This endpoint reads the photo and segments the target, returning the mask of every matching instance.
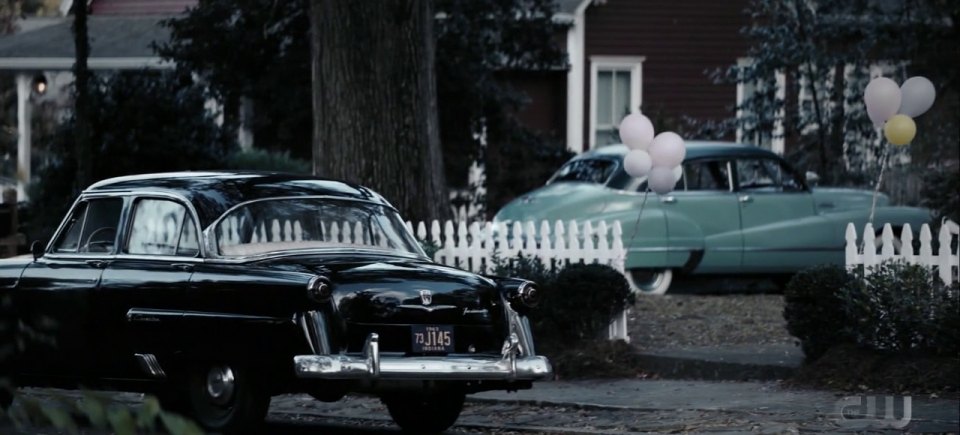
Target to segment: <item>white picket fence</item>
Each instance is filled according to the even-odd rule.
[[[870,268],[888,260],[901,260],[911,264],[917,264],[937,269],[938,275],[947,286],[957,280],[960,269],[960,248],[955,247],[954,239],[960,236],[960,225],[951,221],[945,221],[941,226],[938,236],[939,247],[936,254],[933,253],[932,233],[928,224],[921,225],[919,240],[920,244],[919,252],[915,252],[913,245],[914,237],[911,227],[907,224],[903,227],[899,238],[895,237],[891,225],[885,223],[881,235],[881,245],[879,254],[875,243],[876,235],[873,224],[866,224],[862,233],[863,239],[868,243],[859,243],[855,225],[849,222],[846,232],[846,266],[851,269],[863,264],[866,273],[870,273]],[[898,244],[900,252],[896,252]]]
[[[590,222],[578,223],[572,220],[566,223],[542,221],[537,225],[531,221],[523,223],[515,222],[508,228],[505,224],[490,222],[456,223],[449,221],[444,222],[442,232],[440,222],[435,220],[430,223],[429,233],[425,222],[419,222],[414,233],[419,239],[432,241],[439,248],[433,259],[439,263],[475,272],[491,272],[494,266],[493,261],[494,256],[507,260],[515,257],[521,253],[525,256],[538,257],[545,267],[556,270],[570,263],[591,263],[606,264],[623,273],[626,254],[622,240],[622,229],[618,220],[609,225],[602,221],[595,226]],[[629,341],[627,330],[627,314],[625,310],[609,327],[609,339],[621,339]],[[413,223],[407,222],[408,227],[413,231]]]

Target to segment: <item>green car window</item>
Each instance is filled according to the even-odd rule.
[[[739,159],[736,163],[737,177],[740,189],[751,190],[796,191],[804,189],[791,169],[781,162],[773,159],[765,158],[755,158],[753,159]]]
[[[605,184],[617,169],[617,165],[613,160],[593,158],[590,159],[577,159],[569,162],[559,169],[550,180],[548,183],[567,181]]]
[[[714,160],[701,160],[684,163],[684,170],[685,190],[692,191],[729,191],[729,180],[728,165],[726,161]]]

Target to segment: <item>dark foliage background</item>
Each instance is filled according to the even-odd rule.
[[[482,161],[486,166],[487,198],[470,198],[492,214],[509,200],[544,183],[551,173],[570,157],[563,143],[549,135],[533,131],[520,124],[515,115],[528,101],[528,97],[510,84],[510,75],[534,71],[556,71],[568,68],[566,58],[555,42],[567,26],[553,21],[556,6],[552,0],[511,0],[499,1],[437,0],[436,9],[444,14],[436,22],[437,44],[437,84],[442,143],[448,182],[452,188],[468,189],[467,169],[475,161]]]
[[[117,73],[99,79],[91,91],[91,133],[94,145],[92,175],[95,180],[138,173],[221,168],[232,144],[229,136],[225,135],[204,108],[205,94],[176,72],[137,72]],[[75,184],[76,163],[74,140],[74,120],[68,117],[61,125],[49,145],[49,160],[37,170],[36,179],[41,181],[31,186],[31,201],[20,218],[27,226],[24,230],[29,240],[48,238],[78,194]]]
[[[953,165],[937,170],[928,171],[923,178],[923,183],[921,205],[928,207],[934,211],[934,220],[938,221],[945,218],[960,223],[960,187],[960,166]]]
[[[270,150],[289,152],[294,157],[310,161],[311,156],[312,130],[310,83],[311,74],[308,5],[307,0],[276,1],[272,0],[203,0],[187,14],[164,22],[171,32],[170,41],[157,47],[158,55],[176,62],[178,71],[188,77],[196,77],[209,96],[223,102],[225,128],[234,130],[239,122],[239,105],[242,97],[250,98],[254,106],[253,116],[249,118],[256,146]]]
[[[903,262],[887,262],[870,269],[870,273],[865,276],[862,270],[850,272],[839,266],[820,266],[800,272],[789,282],[786,289],[784,314],[789,332],[800,339],[808,362],[813,362],[837,346],[847,344],[873,352],[892,354],[946,355],[955,358],[960,354],[960,286],[956,283],[946,286],[933,271],[923,266],[907,264]]]
[[[433,9],[438,12],[434,30],[437,38],[436,68],[440,130],[446,176],[450,187],[468,190],[467,169],[477,160],[487,163],[488,196],[484,198],[467,193],[458,202],[476,202],[492,211],[518,194],[540,185],[568,156],[561,141],[553,141],[520,125],[513,116],[526,102],[527,97],[503,79],[512,71],[563,70],[567,59],[555,44],[557,34],[566,26],[553,21],[554,4],[553,0],[501,0],[497,1],[437,0]],[[171,41],[157,47],[160,55],[176,62],[182,74],[197,78],[209,95],[224,101],[225,127],[237,126],[239,101],[244,96],[254,101],[252,124],[256,146],[275,151],[288,151],[293,158],[310,159],[311,151],[310,54],[306,0],[275,1],[271,0],[202,0],[188,15],[165,21],[171,32]]]
[[[877,0],[830,0],[811,2],[800,0],[752,0],[746,11],[751,21],[740,31],[751,44],[747,54],[753,63],[731,66],[711,73],[718,82],[742,84],[756,89],[736,109],[742,110],[742,116],[717,123],[692,122],[694,135],[731,138],[739,127],[746,143],[765,144],[781,134],[788,142],[787,158],[803,169],[819,172],[823,184],[869,186],[875,184],[883,151],[892,153],[891,162],[905,161],[897,176],[886,176],[883,188],[893,194],[894,200],[913,204],[920,200],[920,175],[934,169],[953,166],[954,172],[960,153],[960,71],[957,23],[960,19],[960,3],[948,0],[883,1]],[[868,119],[863,102],[863,90],[875,72],[870,69],[885,65],[883,74],[901,83],[909,76],[921,75],[929,78],[937,88],[937,100],[931,110],[917,118],[917,137],[909,147],[892,147],[884,141]],[[776,74],[782,74],[784,94],[777,93]],[[777,123],[782,123],[783,132],[777,133]]]

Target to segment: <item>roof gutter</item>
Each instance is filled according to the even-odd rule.
[[[175,67],[174,63],[158,57],[89,57],[87,66],[92,69],[105,69],[109,70],[130,69],[171,69]],[[68,70],[72,68],[75,61],[75,57],[9,57],[0,59],[0,70]]]

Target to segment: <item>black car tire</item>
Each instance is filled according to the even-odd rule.
[[[229,434],[238,433],[257,433],[257,429],[262,425],[269,406],[270,397],[256,381],[253,375],[254,371],[242,366],[222,363],[196,364],[189,372],[186,381],[185,397],[188,416],[207,431]],[[218,396],[211,392],[211,378],[216,373],[230,373],[232,387],[222,387]]]
[[[463,408],[465,394],[461,392],[448,391],[429,394],[387,396],[381,399],[386,406],[394,422],[406,432],[418,434],[443,432],[455,423]]]

